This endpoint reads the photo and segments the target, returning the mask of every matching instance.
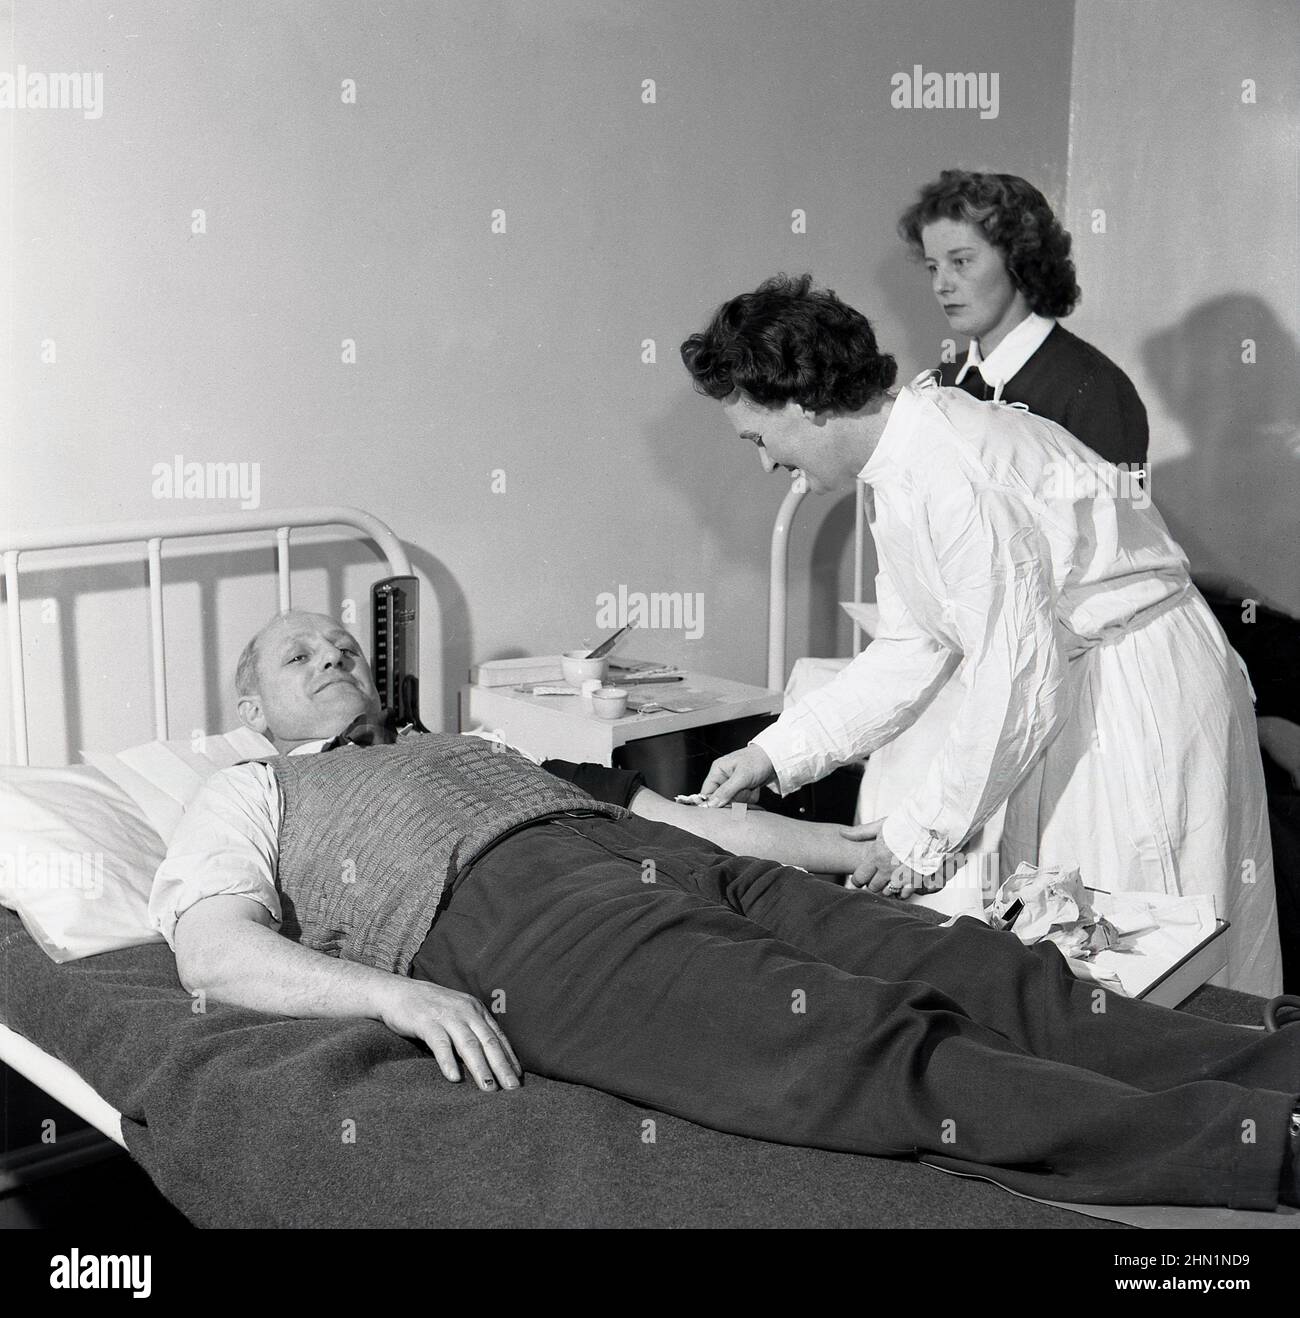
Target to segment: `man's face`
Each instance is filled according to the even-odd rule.
[[[360,714],[379,711],[379,697],[361,647],[344,627],[322,614],[292,613],[273,621],[262,635],[257,648],[258,692],[240,700],[240,714],[248,725],[272,738],[282,748],[337,735]]]
[[[802,472],[811,492],[823,493],[839,485],[838,455],[817,422],[815,414],[792,401],[771,407],[758,404],[740,390],[722,402],[723,411],[740,438],[754,445],[764,470],[770,472],[779,469]]]

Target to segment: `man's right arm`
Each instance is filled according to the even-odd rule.
[[[273,929],[274,919],[264,906],[241,896],[210,896],[184,910],[175,927],[176,964],[182,985],[192,993],[201,992],[217,1000],[261,1011],[297,1017],[360,1017],[378,1020],[400,1035],[421,1040],[433,1053],[444,1075],[453,1082],[461,1079],[457,1054],[481,1089],[517,1088],[522,1069],[506,1038],[487,1009],[470,995],[325,955],[292,942]]]
[[[150,904],[151,919],[173,947],[183,985],[218,1000],[271,1013],[312,1017],[357,1016],[380,1020],[396,1032],[426,1042],[448,1079],[460,1079],[456,1052],[482,1087],[494,1075],[501,1084],[514,1088],[520,1068],[495,1021],[474,998],[436,985],[401,977],[301,947],[276,932],[282,910],[275,883],[282,804],[273,774],[264,764],[252,763],[215,773],[188,808],[156,876]]]

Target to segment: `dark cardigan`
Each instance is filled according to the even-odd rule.
[[[1057,325],[1002,391],[1002,401],[1024,403],[1033,413],[1060,424],[1110,463],[1140,464],[1147,460],[1148,430],[1146,410],[1128,376],[1096,348]],[[991,399],[994,390],[971,371],[959,386],[978,398]],[[952,387],[964,361],[940,365],[940,384]]]

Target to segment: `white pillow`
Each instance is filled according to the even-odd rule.
[[[148,920],[148,899],[155,872],[165,853],[164,843],[129,797],[92,767],[38,768],[0,766],[0,904],[16,911],[29,933],[55,962],[64,962],[161,939]]]
[[[115,754],[83,751],[81,757],[111,780],[134,802],[165,843],[169,844],[185,809],[211,774],[244,761],[276,754],[275,745],[259,734],[243,726],[226,734],[146,743]]]

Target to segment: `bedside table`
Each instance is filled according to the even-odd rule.
[[[764,724],[782,710],[783,693],[696,673],[688,673],[681,682],[635,684],[627,688],[634,697],[689,703],[699,706],[683,712],[663,711],[643,714],[632,711],[613,721],[594,715],[590,701],[580,696],[532,696],[510,687],[463,686],[460,692],[460,725],[462,731],[480,727],[494,732],[532,756],[613,765],[618,751],[634,743],[713,727],[727,739],[722,725],[758,718]]]

